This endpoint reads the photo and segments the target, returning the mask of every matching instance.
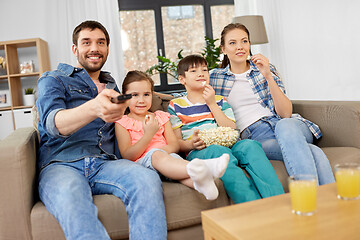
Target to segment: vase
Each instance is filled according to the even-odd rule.
[[[25,94],[27,95],[23,95],[23,105],[26,106],[33,106],[35,103],[35,94]]]

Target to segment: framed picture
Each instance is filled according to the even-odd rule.
[[[0,90],[0,107],[6,107],[11,106],[11,97],[9,93],[9,90]]]

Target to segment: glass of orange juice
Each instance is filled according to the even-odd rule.
[[[289,177],[289,188],[292,207],[292,212],[299,215],[304,215],[309,216],[314,214],[316,209],[317,187],[317,180],[315,175],[294,175]]]
[[[336,196],[340,199],[349,200],[359,199],[360,197],[360,164],[356,163],[342,163],[340,164],[336,164],[334,167],[335,171],[335,175],[338,195]]]

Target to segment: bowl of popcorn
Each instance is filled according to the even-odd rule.
[[[201,140],[203,140],[206,146],[207,147],[211,145],[219,145],[227,147],[231,147],[237,142],[240,133],[238,129],[233,129],[229,127],[219,127],[215,128],[202,130],[199,131],[199,136]]]

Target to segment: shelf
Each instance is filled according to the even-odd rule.
[[[31,109],[33,106],[24,106],[23,97],[25,88],[31,87],[36,88],[37,84],[37,79],[45,72],[50,70],[50,63],[47,42],[39,38],[33,38],[29,39],[8,41],[0,41],[0,56],[4,56],[6,63],[6,71],[2,70],[0,73],[0,91],[4,92],[9,95],[10,102],[2,103],[3,107],[0,107],[0,113],[2,112],[5,114],[7,110],[11,113],[12,117],[17,124],[13,124],[13,130],[16,130],[16,125],[20,126],[15,113],[25,109]],[[31,60],[34,62],[33,72],[25,73],[20,73],[20,63]],[[3,131],[2,126],[0,131]]]

